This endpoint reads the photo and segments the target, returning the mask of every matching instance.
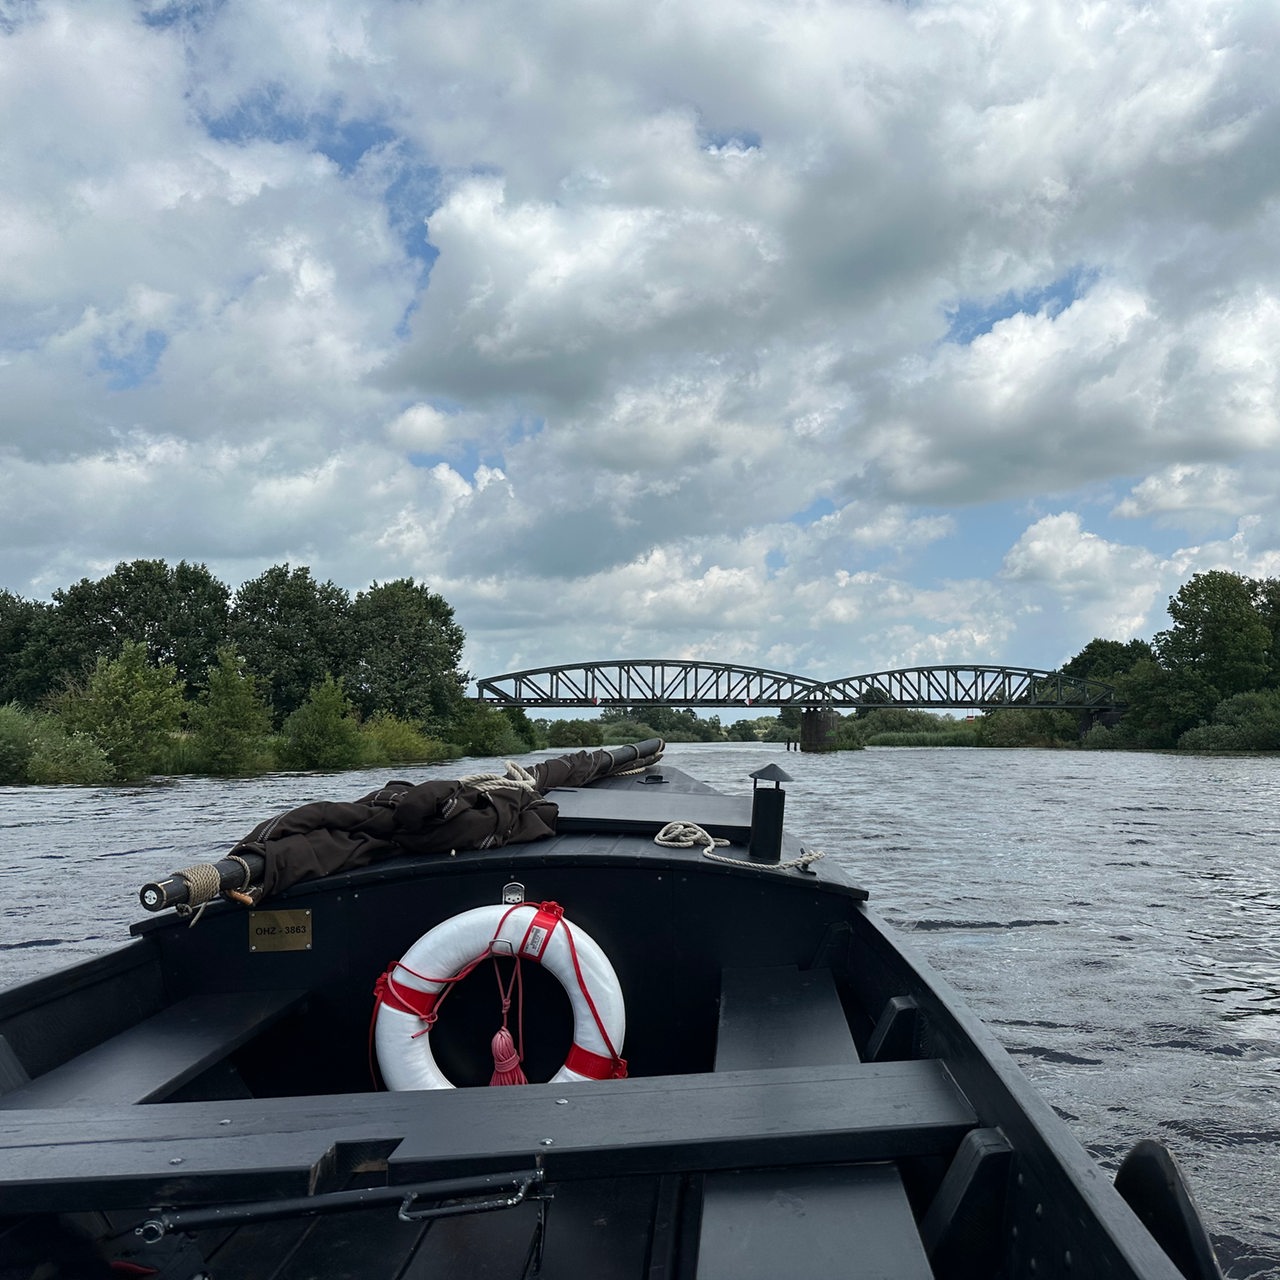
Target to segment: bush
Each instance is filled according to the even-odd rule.
[[[1212,723],[1187,730],[1178,740],[1179,749],[1197,751],[1272,751],[1280,749],[1280,689],[1239,693],[1219,703],[1215,709]]]
[[[26,769],[26,781],[38,785],[70,784],[86,786],[100,785],[114,780],[114,770],[104,750],[84,733],[68,732],[56,717],[48,715],[36,716],[33,747]]]
[[[597,722],[575,719],[552,722],[548,732],[548,746],[553,747],[597,747],[603,745],[603,737],[602,726]]]
[[[930,732],[894,732],[877,734],[866,741],[866,746],[917,747],[976,747],[982,745],[975,727],[952,728]]]
[[[15,703],[0,706],[0,784],[17,784],[27,780],[27,767],[32,751],[34,736],[33,717]]]
[[[322,684],[311,689],[305,702],[287,717],[281,735],[281,763],[285,768],[304,770],[337,770],[355,768],[364,763],[364,739],[341,683],[327,675]]]
[[[444,759],[449,753],[443,743],[428,737],[416,726],[387,713],[377,713],[360,728],[364,741],[364,759],[367,764],[373,766],[403,762],[426,762]]]
[[[1120,726],[1110,727],[1097,722],[1088,730],[1081,742],[1082,747],[1091,750],[1116,750],[1131,747],[1132,743],[1128,741]]]
[[[471,703],[455,720],[450,729],[449,742],[458,754],[472,756],[509,756],[521,754],[530,748],[502,710],[479,703]]]
[[[128,781],[154,773],[169,741],[181,722],[183,703],[175,666],[150,664],[144,645],[127,640],[116,659],[99,658],[95,669],[83,688],[68,690],[58,701],[59,713],[67,732],[88,734],[104,752],[117,778]]]
[[[603,724],[601,745],[616,745],[631,744],[663,736],[647,724],[631,719],[624,719]]]
[[[872,740],[891,735],[949,732],[955,728],[955,722],[949,717],[944,717],[921,709],[884,707],[852,715],[844,718],[837,735],[837,745],[844,750],[870,744]]]

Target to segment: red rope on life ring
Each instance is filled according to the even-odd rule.
[[[384,1082],[392,1090],[454,1087],[436,1064],[429,1040],[443,1001],[453,987],[490,956],[510,956],[539,963],[561,982],[573,1008],[574,1040],[563,1067],[551,1078],[553,1082],[626,1077],[626,1064],[619,1054],[625,1032],[625,1007],[618,979],[605,953],[590,936],[564,918],[563,908],[553,902],[476,908],[452,917],[419,938],[400,960],[393,962],[376,983],[371,1041]],[[495,1036],[495,1055],[500,1047]]]

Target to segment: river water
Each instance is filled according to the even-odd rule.
[[[1099,1162],[1111,1170],[1139,1137],[1159,1137],[1173,1149],[1200,1203],[1228,1278],[1280,1276],[1280,758],[1015,750],[878,749],[830,755],[803,755],[760,744],[677,744],[668,748],[668,760],[724,790],[747,793],[751,771],[773,760],[788,771],[787,826],[845,866],[872,893],[872,905],[964,994]],[[220,855],[262,818],[312,799],[355,799],[391,776],[379,773],[281,775],[245,780],[184,779],[136,788],[0,788],[0,988],[119,945],[136,916],[138,885],[182,865]],[[494,769],[500,762],[468,760],[409,773],[414,780]]]

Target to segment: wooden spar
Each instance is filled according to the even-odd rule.
[[[249,883],[260,883],[267,862],[263,855],[247,851],[233,858],[225,858],[203,866],[210,866],[217,872],[219,879],[219,892],[246,889],[246,865],[249,873]],[[149,911],[155,912],[190,902],[190,884],[185,871],[176,871],[165,879],[143,885],[139,892],[140,903]]]

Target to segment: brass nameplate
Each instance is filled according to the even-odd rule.
[[[255,911],[249,912],[249,948],[251,952],[310,950],[312,945],[312,921],[311,910],[291,910]]]

